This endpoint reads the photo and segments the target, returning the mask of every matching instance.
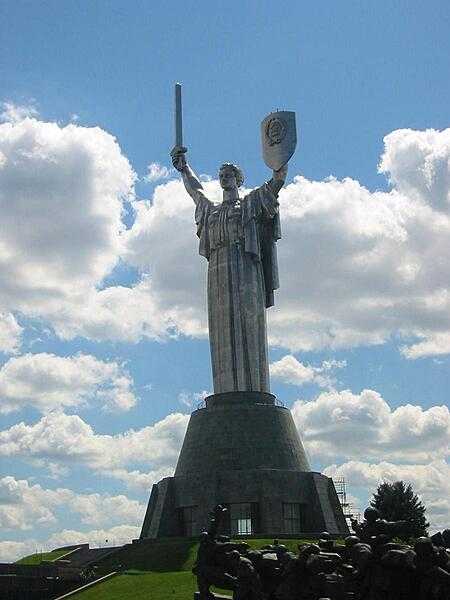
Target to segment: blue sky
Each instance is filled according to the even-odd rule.
[[[315,468],[346,477],[356,503],[362,507],[380,479],[408,478],[423,497],[435,528],[448,523],[449,370],[450,340],[450,270],[446,264],[450,242],[449,22],[450,12],[447,2],[179,2],[172,4],[157,2],[14,2],[0,3],[0,95],[2,118],[0,129],[0,397],[3,406],[0,431],[2,556],[84,539],[98,544],[106,537],[124,540],[137,535],[152,481],[171,472],[191,409],[211,387],[208,341],[205,334],[204,263],[197,253],[192,207],[167,157],[173,142],[173,83],[183,83],[184,136],[190,162],[205,178],[209,195],[218,199],[217,166],[227,159],[242,165],[248,190],[270,177],[261,157],[259,126],[264,115],[278,107],[296,111],[300,142],[289,167],[288,186],[280,197],[284,236],[279,245],[282,281],[269,320],[272,389],[293,411]]]

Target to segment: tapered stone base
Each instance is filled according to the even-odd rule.
[[[197,535],[206,528],[210,511],[219,503],[235,507],[250,506],[249,522],[238,525],[229,520],[223,524],[223,533],[239,534],[239,527],[250,527],[252,535],[270,536],[316,534],[325,530],[336,535],[346,535],[348,530],[332,480],[318,473],[311,472],[308,461],[290,412],[287,408],[277,405],[272,394],[253,392],[234,392],[210,396],[206,400],[206,406],[192,413],[174,477],[166,478],[153,486],[140,538]],[[294,509],[294,521],[289,516]]]

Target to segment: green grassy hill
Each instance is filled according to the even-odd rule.
[[[161,539],[126,545],[120,550],[100,563],[103,573],[107,567],[115,567],[119,564],[125,569],[130,569],[144,571],[166,572],[181,571],[190,571],[194,563],[197,552],[198,544],[197,539],[175,538],[170,539]]]
[[[74,600],[191,600],[197,588],[196,579],[191,572],[196,557],[198,542],[194,539],[176,538],[168,539],[151,540],[141,543],[127,545],[102,561],[99,570],[103,574],[119,569],[123,570],[121,574],[73,596]],[[245,539],[252,548],[260,548],[265,545],[272,543],[274,539]],[[286,545],[289,550],[296,551],[298,542],[306,543],[311,540],[288,539],[279,541]],[[231,592],[224,591],[225,594],[231,595]]]
[[[190,571],[170,572],[156,572],[128,571],[124,573],[73,596],[73,600],[192,600],[194,592],[197,590],[196,579]]]
[[[66,554],[67,554],[68,550],[66,549],[60,549],[49,552],[33,554],[22,558],[16,562],[17,564],[30,565],[37,565],[44,561],[53,561],[57,559]]]

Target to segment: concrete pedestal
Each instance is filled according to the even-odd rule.
[[[250,526],[252,535],[274,537],[291,534],[296,536],[314,534],[327,530],[330,534],[345,535],[348,530],[332,480],[318,473],[311,472],[305,452],[290,412],[287,408],[277,405],[275,397],[271,394],[255,392],[233,392],[210,396],[206,399],[205,406],[192,413],[174,476],[162,480],[153,486],[140,538],[154,538],[172,536],[197,535],[206,528],[210,511],[219,503],[229,505],[231,515],[242,508],[247,510],[249,523],[243,518],[239,524],[230,521],[224,524],[224,533],[237,534],[237,529]]]

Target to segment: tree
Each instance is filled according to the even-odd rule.
[[[405,520],[411,522],[411,528],[410,533],[412,537],[418,537],[427,535],[427,529],[429,524],[426,520],[425,514],[426,508],[414,492],[412,486],[402,481],[397,481],[392,483],[384,482],[379,485],[371,500],[370,505],[378,510],[381,518],[391,521]]]

